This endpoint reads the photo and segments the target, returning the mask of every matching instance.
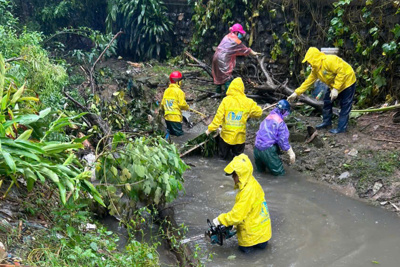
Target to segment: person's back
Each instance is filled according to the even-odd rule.
[[[289,131],[284,119],[290,112],[290,104],[285,100],[280,100],[276,108],[270,112],[270,113],[262,122],[256,136],[254,151],[255,164],[258,171],[263,172],[267,169],[272,174],[276,176],[280,176],[285,174],[285,171],[282,162],[279,157],[279,149],[285,151],[289,154],[290,162],[294,163],[295,159],[295,155],[289,143]]]
[[[188,110],[189,107],[185,99],[185,93],[181,90],[180,86],[182,83],[183,75],[178,71],[173,71],[170,76],[170,84],[168,88],[164,92],[163,98],[161,103],[161,107],[164,111],[164,118],[166,122],[169,133],[173,135],[179,136],[184,134],[182,128],[182,114],[181,110]]]
[[[232,82],[227,92],[227,96],[222,101],[217,111],[217,113],[209,127],[209,132],[216,130],[222,124],[221,138],[227,143],[231,145],[241,144],[245,142],[246,138],[246,123],[249,118],[254,118],[262,116],[262,109],[258,106],[256,102],[251,99],[246,97],[244,93],[244,85],[241,78],[235,78]]]
[[[290,147],[288,140],[289,138],[289,132],[287,126],[281,113],[277,109],[273,109],[270,113],[262,122],[256,136],[255,147],[260,150],[264,150],[276,144],[284,151],[287,151]]]

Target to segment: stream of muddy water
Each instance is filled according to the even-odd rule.
[[[243,254],[238,250],[236,236],[230,239],[222,246],[209,244],[204,238],[190,243],[193,248],[197,243],[204,252],[214,254],[212,262],[206,262],[206,266],[308,266],[378,266],[400,266],[400,219],[394,214],[382,209],[357,200],[349,198],[325,186],[309,182],[304,176],[286,167],[287,173],[284,177],[274,177],[268,174],[253,173],[264,190],[272,221],[272,227],[273,235],[266,250],[260,251],[250,254]],[[193,166],[185,174],[185,192],[174,202],[176,219],[179,224],[184,223],[188,228],[187,237],[195,236],[203,233],[207,228],[206,218],[211,220],[223,212],[228,212],[233,206],[236,193],[233,189],[233,181],[231,177],[225,176],[223,170],[227,163],[216,158],[209,159],[195,156],[184,158],[185,162]],[[246,149],[246,153],[253,160],[252,151]]]

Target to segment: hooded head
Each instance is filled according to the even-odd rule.
[[[317,48],[313,47],[310,47],[307,52],[302,63],[308,62],[313,68],[315,68],[321,66],[321,64],[322,60],[326,58],[326,55],[322,52],[320,52]]]
[[[247,155],[246,155],[242,153],[238,156],[234,157],[234,159],[226,166],[224,170],[227,175],[231,174],[234,172],[238,175],[239,179],[239,183],[235,185],[235,188],[243,189],[243,188],[247,183],[252,176],[253,171],[253,167],[251,162]]]
[[[244,84],[241,78],[239,77],[237,78],[235,78],[231,83],[227,91],[226,95],[229,96],[245,96],[244,91]]]

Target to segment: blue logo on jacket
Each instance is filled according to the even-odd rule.
[[[227,116],[227,120],[239,120],[239,122],[242,118],[243,114],[243,112],[241,111],[236,114],[236,113],[232,111],[230,112],[229,112]]]

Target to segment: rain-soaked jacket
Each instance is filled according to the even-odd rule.
[[[180,89],[179,85],[171,83],[167,89],[165,90],[161,104],[161,107],[164,111],[164,116],[165,120],[175,122],[182,122],[182,115],[181,110],[188,110],[189,106],[186,102],[185,97],[185,93]]]
[[[259,131],[257,133],[255,143],[255,147],[260,150],[264,150],[276,144],[279,145],[281,150],[286,151],[290,149],[289,138],[289,131],[287,126],[283,119],[285,119],[278,108],[276,108],[270,112],[270,113],[263,121],[260,125]]]
[[[262,110],[255,101],[246,97],[244,91],[244,85],[241,78],[235,78],[230,85],[227,91],[226,96],[222,101],[212,122],[208,127],[209,132],[217,130],[221,124],[222,125],[221,138],[227,143],[231,145],[242,144],[246,141],[246,123],[249,117],[252,118],[260,117],[262,114]]]
[[[251,52],[251,48],[246,47],[238,37],[234,33],[230,33],[226,35],[218,46],[216,51],[214,54],[212,62],[212,73],[214,80],[214,84],[223,84],[228,81],[232,79],[231,75],[236,64],[236,56],[240,56],[244,55],[247,56]]]
[[[310,47],[307,52],[303,61],[303,63],[307,61],[312,66],[312,70],[310,74],[307,79],[303,82],[301,86],[295,90],[296,94],[300,95],[303,93],[318,79],[325,83],[332,89],[337,89],[339,93],[352,85],[356,82],[356,77],[353,68],[349,64],[339,57],[335,55],[326,55],[314,47]]]
[[[233,159],[224,170],[227,173],[231,173],[235,171],[239,178],[239,183],[235,184],[235,189],[240,189],[235,199],[235,204],[230,212],[221,214],[218,217],[219,222],[225,226],[229,226],[233,225],[237,227],[237,234],[239,246],[249,247],[270,240],[272,234],[270,217],[263,189],[258,182],[253,176],[253,167],[250,160],[247,155],[241,154]]]

